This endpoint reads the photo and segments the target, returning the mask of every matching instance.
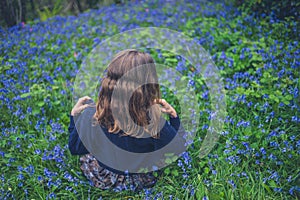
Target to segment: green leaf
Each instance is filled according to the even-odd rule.
[[[40,113],[40,110],[38,109],[33,109],[32,114],[35,115]]]
[[[164,173],[168,175],[169,173],[170,175],[170,168],[166,168],[164,171]]]
[[[52,104],[55,105],[60,105],[61,103],[61,101],[56,101]]]
[[[204,171],[207,175],[208,174],[210,170],[207,166],[206,168],[205,166]]]
[[[7,70],[11,68],[12,67],[7,65],[5,66],[1,66],[0,71],[2,73],[3,73]]]
[[[270,186],[275,188],[276,186],[277,188],[277,185],[274,180],[272,180],[268,183],[270,183]]]
[[[177,59],[175,58],[167,58],[165,59],[167,63],[176,63],[177,61]]]
[[[283,102],[285,105],[289,105],[290,102],[286,100],[283,100]]]
[[[40,103],[39,101],[37,105],[40,107],[44,106],[45,104],[45,103],[41,101]]]
[[[20,95],[21,98],[25,98],[31,95],[31,93],[24,93]]]
[[[292,100],[293,99],[292,95],[288,95],[284,97],[286,98],[284,99],[288,100]]]
[[[244,94],[245,89],[242,87],[237,87],[237,89],[236,89],[238,94]]]
[[[162,51],[162,56],[167,57],[175,56],[171,53],[166,51],[164,51],[163,53]]]
[[[172,170],[172,172],[171,172],[173,176],[178,176],[179,175],[178,170],[174,169],[176,170]]]
[[[209,196],[210,199],[223,199],[221,198],[223,197],[218,194],[214,193],[210,193]]]
[[[263,183],[262,182],[262,186],[270,193],[272,192],[270,188],[270,187]]]

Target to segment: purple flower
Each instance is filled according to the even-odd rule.
[[[233,188],[234,190],[236,187],[236,186],[233,180],[232,181],[231,179],[227,181]]]
[[[263,155],[267,154],[266,153],[265,148],[263,146],[260,150],[260,151],[262,154]]]
[[[55,193],[50,193],[47,197],[47,199],[52,199],[56,198],[56,197]]]
[[[290,188],[289,192],[291,195],[295,195],[295,191],[298,192],[300,192],[300,187],[298,186],[294,186]]]

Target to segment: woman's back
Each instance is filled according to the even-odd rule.
[[[103,189],[128,187],[128,181],[135,184],[131,187],[135,190],[145,187],[152,186],[156,181],[156,179],[151,171],[163,161],[160,157],[154,154],[159,151],[163,158],[165,153],[172,153],[172,147],[166,151],[161,151],[173,140],[181,126],[179,118],[174,108],[168,104],[165,100],[160,99],[159,85],[157,83],[157,76],[154,61],[149,54],[139,52],[135,50],[126,50],[117,54],[108,67],[107,74],[102,80],[97,102],[95,106],[88,106],[85,102],[92,99],[88,97],[81,98],[74,107],[71,112],[70,124],[69,129],[70,134],[69,141],[69,149],[73,155],[86,155],[81,157],[81,169],[87,177],[95,186]],[[182,138],[183,130],[174,145],[181,151],[184,144]],[[170,123],[166,122],[161,116],[161,111],[170,115]],[[145,78],[148,84],[143,84]],[[86,109],[84,113],[80,114],[83,109]]]

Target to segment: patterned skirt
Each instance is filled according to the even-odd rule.
[[[115,191],[130,190],[135,191],[139,191],[144,188],[148,188],[154,186],[158,178],[154,176],[152,172],[147,173],[135,174],[126,175],[118,174],[101,167],[95,157],[90,154],[87,154],[81,157],[80,156],[81,167],[80,167],[83,173],[87,178],[95,187],[100,188],[104,190],[111,189]]]

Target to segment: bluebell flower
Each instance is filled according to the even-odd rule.
[[[277,157],[275,156],[271,153],[268,158],[271,160],[277,160]]]
[[[209,200],[207,196],[203,196],[202,200]]]
[[[232,181],[231,179],[227,181],[233,188],[234,190],[236,187],[236,186],[233,180]]]
[[[47,197],[47,199],[52,199],[56,198],[56,194],[54,193],[50,193]]]
[[[182,72],[185,70],[186,70],[185,61],[181,60],[179,61],[178,62],[176,68],[177,71]]]
[[[23,180],[24,179],[24,175],[23,174],[19,174],[17,178],[19,179],[17,180]]]
[[[38,181],[42,181],[43,180],[42,176],[38,176],[37,179]]]
[[[274,188],[272,189],[276,192],[282,192],[282,188]]]
[[[41,154],[41,150],[40,149],[36,149],[35,152],[37,155]]]
[[[195,81],[193,80],[189,80],[188,83],[189,88],[190,87],[194,87],[195,85]]]
[[[265,148],[263,146],[260,150],[260,151],[262,154],[263,155],[267,154],[266,153]]]
[[[289,192],[291,195],[295,195],[295,191],[298,192],[300,192],[300,187],[298,186],[292,186],[289,191]]]

